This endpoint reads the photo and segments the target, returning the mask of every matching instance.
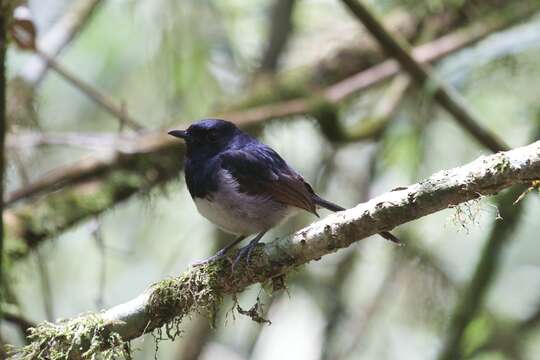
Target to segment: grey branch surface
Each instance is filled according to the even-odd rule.
[[[252,284],[270,281],[294,268],[327,255],[367,237],[441,210],[487,195],[492,195],[515,184],[527,183],[540,178],[540,140],[530,145],[509,151],[482,157],[462,167],[441,171],[418,183],[391,191],[348,210],[330,215],[289,236],[258,246],[250,264],[239,264],[232,272],[230,262],[226,259],[204,266],[191,268],[178,277],[161,281],[133,300],[100,313],[87,314],[80,317],[55,324],[41,323],[32,333],[29,345],[19,350],[15,358],[32,359],[40,354],[47,358],[60,355],[70,359],[85,358],[102,351],[121,348],[122,341],[131,340],[165,325],[168,336],[178,327],[184,317],[197,312],[205,313],[212,317],[224,296],[239,293]]]

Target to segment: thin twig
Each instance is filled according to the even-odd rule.
[[[105,306],[104,297],[105,299],[106,275],[106,247],[103,236],[102,227],[102,223],[98,217],[93,224],[93,228],[91,232],[94,239],[96,243],[100,256],[100,266],[98,284],[98,293],[96,299],[96,304],[99,310]]]
[[[134,145],[134,137],[129,134],[96,133],[74,132],[18,132],[14,134],[8,134],[6,145],[8,151],[17,151],[47,146],[60,146],[73,147],[90,150],[98,152],[115,152],[130,153]]]
[[[51,28],[48,32],[38,39],[38,47],[45,53],[52,57],[56,56],[71,43],[71,42],[80,32],[88,22],[95,10],[104,1],[100,0],[78,0],[73,3],[66,12]],[[29,86],[34,87],[38,86],[46,75],[47,67],[47,62],[42,59],[36,57],[29,60],[22,68],[19,75]]]
[[[41,57],[47,63],[49,67],[55,70],[60,76],[82,92],[100,106],[106,110],[123,124],[125,124],[131,128],[138,131],[144,129],[144,127],[124,110],[122,106],[117,105],[110,97],[99,91],[91,85],[79,78],[68,70],[52,57],[43,52],[37,47],[34,52]]]
[[[369,334],[370,329],[374,323],[374,319],[380,312],[385,304],[387,299],[391,297],[389,293],[401,272],[403,265],[403,261],[396,256],[398,252],[395,252],[390,265],[383,280],[371,302],[361,315],[361,318],[356,318],[352,321],[358,326],[355,326],[354,331],[351,335],[352,340],[349,346],[339,352],[333,359],[344,359],[348,358],[359,348],[363,348],[366,343],[366,339]],[[400,240],[402,237],[400,234]]]

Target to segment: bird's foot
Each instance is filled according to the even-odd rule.
[[[201,260],[193,262],[191,266],[195,267],[205,265],[212,262],[217,261],[225,257],[227,251],[223,251],[229,249],[222,249],[215,254],[211,256]]]
[[[232,270],[233,272],[235,268],[238,263],[245,257],[246,264],[249,265],[251,258],[252,253],[255,248],[257,247],[258,241],[254,242],[252,241],[246,246],[245,247],[240,249],[232,265]]]

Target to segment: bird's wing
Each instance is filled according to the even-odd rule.
[[[239,191],[251,195],[270,196],[275,200],[279,202],[306,210],[317,215],[316,210],[316,205],[314,199],[314,193],[310,185],[306,183],[302,177],[289,167],[283,159],[273,150],[267,146],[259,143],[251,146],[246,146],[241,149],[229,150],[221,154],[221,167],[228,171],[235,179],[239,185]]]

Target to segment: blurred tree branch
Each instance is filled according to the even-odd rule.
[[[33,51],[37,55],[51,68],[57,73],[66,81],[83,93],[98,105],[110,113],[119,120],[122,128],[124,124],[129,126],[135,130],[140,130],[143,128],[138,121],[129,115],[124,107],[116,104],[109,96],[99,91],[91,85],[80,78],[75,74],[67,69],[54,58],[40,49],[36,39],[37,33],[35,26],[32,20],[25,16],[15,21],[11,28],[11,34],[15,42],[21,49]]]
[[[262,60],[258,72],[264,74],[274,74],[278,69],[278,62],[286,47],[288,41],[293,31],[293,13],[296,0],[274,0],[271,11],[271,15],[268,28],[269,28],[269,34],[267,42],[267,46],[262,57]]]
[[[413,56],[408,53],[406,45],[401,44],[399,40],[389,33],[383,26],[359,0],[341,0],[351,12],[370,32],[379,42],[384,49],[397,60],[400,64],[418,84],[421,88],[425,87],[429,93],[432,93],[434,98],[441,104],[468,133],[480,143],[494,152],[507,150],[508,146],[504,142],[482,125],[482,121],[473,114],[459,94],[435,77],[430,68],[426,65],[421,64],[415,60]]]
[[[50,57],[54,57],[61,53],[79,33],[87,23],[96,9],[103,1],[101,0],[78,0],[73,3],[66,12],[49,30],[46,34],[38,39],[38,48]],[[38,57],[34,57],[27,62],[21,70],[18,75],[28,87],[37,87],[45,77],[48,65],[46,61]]]
[[[36,56],[27,62],[16,76],[10,80],[8,88],[9,92],[8,103],[8,111],[11,126],[18,124],[25,126],[40,126],[34,109],[35,97],[35,91],[45,76],[48,68],[46,61]],[[82,30],[102,0],[77,0],[47,33],[38,39],[37,45],[45,53],[52,57],[56,56],[71,43],[71,42]]]
[[[105,94],[83,80],[67,69],[55,59],[44,52],[38,47],[33,50],[38,56],[46,62],[47,66],[51,68],[61,76],[65,80],[84,94],[98,105],[107,111],[120,121],[121,126],[126,125],[135,130],[140,130],[144,128],[141,123],[128,114],[127,110],[121,105],[116,104],[110,96]]]
[[[166,325],[166,334],[172,339],[185,316],[194,313],[207,313],[212,319],[224,296],[239,293],[252,284],[265,282],[294,268],[351,245],[364,238],[382,231],[390,230],[401,224],[482,196],[492,195],[515,184],[529,182],[540,177],[540,141],[527,146],[489,156],[484,156],[464,166],[439,172],[424,181],[382,195],[348,210],[331,215],[291,235],[257,247],[250,264],[243,263],[238,265],[233,272],[227,259],[191,269],[176,278],[161,281],[133,300],[101,313],[92,313],[57,324],[43,323],[33,330],[30,336],[31,344],[17,351],[21,359],[31,359],[39,353],[44,356],[74,359],[81,356],[88,357],[107,350],[116,351],[120,348],[124,351],[123,342],[137,337]]]
[[[36,326],[36,324],[24,317],[19,312],[15,310],[13,306],[6,306],[4,303],[3,308],[2,319],[16,326],[25,338],[28,334],[28,330]]]
[[[501,9],[499,0],[486,0],[479,4],[476,0],[463,0],[461,8],[451,7],[445,11],[425,14],[405,9],[396,9],[382,19],[384,26],[393,33],[399,33],[407,42],[420,44],[427,39],[437,38],[456,30],[476,24],[489,23],[489,17],[496,17],[500,19],[505,17],[509,20],[526,9],[531,13],[539,6],[528,0],[517,3],[508,3]],[[360,32],[356,40],[340,48],[331,55],[324,58],[308,69],[305,80],[300,83],[316,88],[330,85],[353,75],[385,60],[386,55],[382,52],[376,41],[366,33]],[[287,83],[287,72],[284,77],[279,77]],[[499,7],[496,11],[492,10]]]
[[[143,193],[154,186],[176,178],[182,165],[184,147],[177,141],[161,136],[148,136],[139,138],[138,149],[130,153],[115,152],[104,154],[98,158],[90,158],[80,161],[74,166],[51,173],[47,178],[49,189],[56,189],[67,183],[76,184],[59,191],[54,192],[4,213],[4,219],[7,225],[8,243],[7,254],[11,259],[27,255],[30,249],[45,239],[70,227],[82,220],[90,218],[108,209],[113,205],[137,193]]]
[[[519,360],[524,358],[524,354],[525,347],[523,346],[533,330],[537,329],[540,324],[540,306],[537,306],[536,310],[523,320],[509,325],[505,320],[501,321],[497,319],[490,318],[490,323],[489,336],[485,342],[468,353],[464,354],[463,358],[468,359],[474,359],[479,357],[483,352],[492,351],[500,351],[505,354],[511,359]],[[483,314],[479,316],[485,316]]]

